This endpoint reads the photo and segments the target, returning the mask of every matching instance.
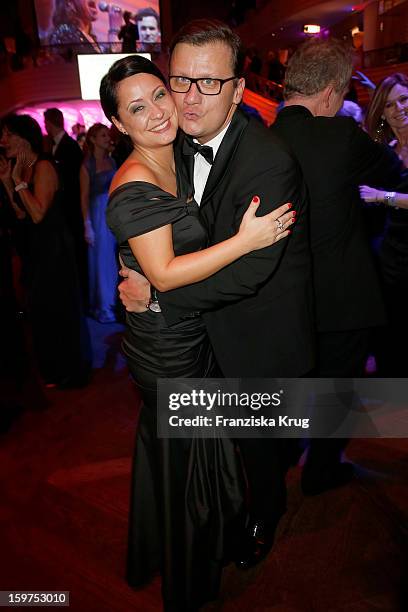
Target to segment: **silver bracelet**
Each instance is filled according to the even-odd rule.
[[[14,190],[17,192],[18,192],[23,189],[28,189],[28,183],[23,181],[21,182],[15,186]]]
[[[384,203],[389,206],[394,207],[395,207],[396,193],[397,192],[385,192],[384,195]]]

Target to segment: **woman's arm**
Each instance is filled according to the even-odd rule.
[[[359,187],[360,192],[360,196],[365,202],[378,204],[383,203],[392,207],[403,208],[408,209],[408,194],[395,192],[386,191],[375,189],[365,185]]]
[[[84,223],[84,232],[85,240],[89,246],[94,246],[95,236],[90,217],[89,208],[90,179],[88,171],[85,165],[86,164],[82,164],[80,170],[80,195],[81,207]]]
[[[58,177],[54,168],[50,162],[46,160],[41,160],[36,165],[34,179],[34,187],[33,192],[27,187],[20,189],[18,193],[26,211],[36,225],[41,222],[52,203],[58,187]],[[14,183],[17,186],[22,183],[22,175],[20,172],[20,160],[17,156],[17,162],[12,174]]]
[[[256,195],[252,200],[242,220],[238,233],[231,238],[208,248],[200,251],[176,257],[174,253],[172,235],[172,228],[170,224],[130,239],[128,241],[134,255],[147,278],[155,288],[162,292],[184,286],[205,279],[249,252],[270,246],[276,242],[288,236],[290,232],[289,228],[295,220],[295,212],[289,210],[292,204],[285,204],[268,214],[261,217],[255,217],[260,201]],[[143,180],[155,184],[157,179],[147,168],[139,169],[137,179],[133,175],[129,176],[125,173],[121,179]]]
[[[204,250],[176,257],[173,250],[172,231],[172,226],[168,225],[134,238],[129,239],[129,244],[144,273],[153,286],[162,292],[200,281],[212,275],[242,256],[252,251],[267,247],[289,235],[290,230],[286,229],[295,221],[295,212],[288,212],[291,204],[285,204],[263,217],[256,217],[255,213],[261,200],[255,196],[243,218],[238,233],[231,238]],[[282,225],[278,225],[277,218]]]

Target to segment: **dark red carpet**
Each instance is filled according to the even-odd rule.
[[[92,383],[84,390],[67,391],[47,390],[48,407],[33,391],[27,409],[0,440],[0,590],[70,590],[71,611],[121,612],[132,611],[161,611],[159,578],[143,591],[132,591],[124,581],[130,461],[138,412],[138,395],[128,377],[120,349],[120,326],[91,323],[97,361]],[[408,610],[407,520],[408,514],[408,447],[406,440],[353,440],[348,449],[348,457],[360,466],[358,476],[350,486],[312,498],[303,498],[299,483],[299,467],[291,471],[288,478],[289,511],[280,523],[274,549],[263,564],[246,573],[238,572],[232,564],[225,569],[220,600],[207,606],[206,610],[296,612],[404,612]]]

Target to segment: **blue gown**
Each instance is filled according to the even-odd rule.
[[[116,242],[114,236],[108,227],[106,221],[106,213],[109,187],[116,170],[115,161],[111,159],[112,170],[96,172],[96,159],[92,156],[85,162],[90,178],[89,213],[95,236],[94,245],[88,247],[89,300],[89,308],[91,316],[100,322],[111,322],[115,320],[114,310],[117,292],[117,282],[118,268]]]

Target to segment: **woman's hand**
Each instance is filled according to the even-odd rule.
[[[84,223],[84,235],[86,243],[90,246],[94,246],[95,240],[95,235],[90,219],[87,219]]]
[[[26,170],[29,166],[29,161],[27,155],[25,151],[20,151],[17,155],[15,164],[13,168],[11,176],[15,184],[16,185],[23,181],[26,173]]]
[[[11,160],[7,160],[4,156],[0,156],[0,180],[4,183],[5,183],[11,180],[12,169],[11,164]]]
[[[238,237],[245,241],[246,245],[246,252],[249,252],[267,247],[284,238],[291,234],[289,229],[296,219],[296,212],[288,210],[293,206],[288,203],[284,204],[267,215],[257,217],[256,212],[260,203],[260,199],[255,195],[242,219],[238,233]]]
[[[383,202],[384,198],[384,192],[370,187],[365,185],[359,186],[360,196],[365,202],[370,203],[375,203],[379,204]]]

